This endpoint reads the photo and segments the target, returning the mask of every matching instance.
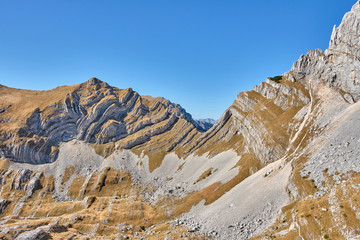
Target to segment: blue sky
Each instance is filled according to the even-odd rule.
[[[113,86],[121,88],[131,87],[143,95],[162,96],[180,104],[196,118],[219,118],[226,108],[230,106],[239,92],[249,90],[270,76],[279,75],[289,70],[293,62],[310,49],[327,49],[333,25],[339,25],[344,14],[350,10],[356,0],[304,0],[300,1],[278,0],[269,1],[211,0],[107,0],[103,1],[83,0],[0,0],[0,84],[12,87],[41,90],[50,89],[60,85],[69,85],[84,82],[91,77],[97,77]]]

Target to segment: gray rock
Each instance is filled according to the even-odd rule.
[[[348,94],[346,94],[345,93],[344,98],[348,103],[353,104],[354,102],[354,100],[352,96]]]
[[[51,225],[48,230],[50,232],[56,233],[67,232],[68,230],[69,229],[65,226],[56,224],[57,225]]]
[[[101,144],[110,142],[114,142],[127,137],[133,135],[142,130],[147,129],[142,135],[125,142],[119,148],[128,149],[151,140],[152,137],[162,134],[170,130],[181,119],[185,119],[200,131],[206,131],[210,126],[208,122],[204,129],[179,105],[162,98],[155,99],[151,100],[157,103],[151,107],[141,103],[148,97],[142,97],[131,89],[125,90],[121,90],[125,93],[120,99],[110,86],[96,78],[91,78],[87,83],[73,92],[67,94],[63,102],[49,105],[43,110],[35,109],[31,115],[25,120],[26,124],[17,130],[17,135],[12,137],[22,138],[22,141],[10,141],[4,145],[0,144],[0,156],[3,158],[10,158],[14,161],[36,164],[50,163],[55,161],[58,156],[58,148],[60,143],[70,141],[76,139],[91,143]],[[188,133],[194,129],[190,129],[182,134],[178,134],[177,139],[172,146],[167,146],[171,149],[175,148],[186,138]],[[130,114],[134,118],[125,118]],[[159,124],[157,128],[152,126]],[[50,111],[52,114],[45,114]],[[163,112],[160,116],[157,114]],[[165,122],[165,124],[158,123]]]
[[[40,179],[43,175],[43,173],[35,173],[31,178],[29,182],[25,187],[25,190],[28,196],[32,196],[35,191],[43,188],[42,187],[40,180]]]
[[[2,199],[4,200],[0,200],[0,215],[2,213],[11,202],[10,200],[6,200]]]
[[[51,235],[43,230],[39,229],[34,229],[36,230],[27,231],[19,235],[16,239],[19,240],[44,240],[51,239]]]

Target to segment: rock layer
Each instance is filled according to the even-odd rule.
[[[120,89],[114,88],[96,78],[92,78],[85,83],[72,87],[70,92],[64,92],[62,88],[51,90],[57,92],[60,96],[57,102],[47,102],[47,92],[42,92],[42,99],[32,99],[38,92],[26,92],[22,98],[29,97],[34,109],[19,115],[17,119],[11,120],[1,126],[1,135],[3,140],[0,150],[2,158],[9,158],[14,161],[39,164],[56,161],[59,143],[76,139],[95,144],[117,143],[117,147],[128,149],[146,143],[156,136],[164,134],[176,126],[189,131],[193,130],[197,132],[196,126],[201,131],[203,130],[181,106],[162,98],[155,98],[147,96],[141,96],[131,89]],[[24,94],[15,89],[2,87],[2,99],[8,99],[12,102],[11,96]],[[2,112],[2,119],[12,115],[12,111]],[[167,143],[173,144],[179,141],[180,136]],[[9,132],[7,125],[14,127]],[[41,105],[36,101],[42,101]]]
[[[61,87],[44,92],[12,89],[0,85],[0,137],[1,199],[0,204],[2,237],[43,234],[54,236],[50,230],[61,231],[65,238],[85,234],[93,238],[98,236],[133,238],[150,237],[196,238],[205,235],[219,239],[266,239],[275,237],[279,239],[352,239],[360,232],[359,191],[360,177],[358,136],[360,85],[359,81],[360,67],[360,2],[357,2],[333,33],[327,51],[311,50],[294,63],[291,70],[283,75],[279,81],[268,79],[250,91],[239,93],[234,102],[214,125],[206,131],[182,108],[166,99],[141,96],[131,89],[117,89],[95,78],[78,85]],[[32,221],[44,221],[33,225]]]

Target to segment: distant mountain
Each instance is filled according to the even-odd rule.
[[[201,119],[195,120],[199,127],[203,129],[205,131],[209,130],[214,124],[215,124],[216,120],[209,118],[205,118],[207,119]]]
[[[197,119],[196,121],[206,122],[214,125],[215,124],[217,120],[215,120],[211,118],[206,118],[204,119]]]

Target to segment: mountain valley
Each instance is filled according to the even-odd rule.
[[[334,28],[327,51],[310,50],[296,61],[289,72],[284,73],[277,82],[269,78],[249,91],[239,93],[233,103],[216,122],[210,119],[196,120],[179,105],[161,97],[142,96],[132,89],[118,89],[94,77],[80,84],[41,91],[17,89],[0,85],[0,239],[285,239],[359,239],[360,233],[360,12],[360,0],[344,16],[341,24]]]

